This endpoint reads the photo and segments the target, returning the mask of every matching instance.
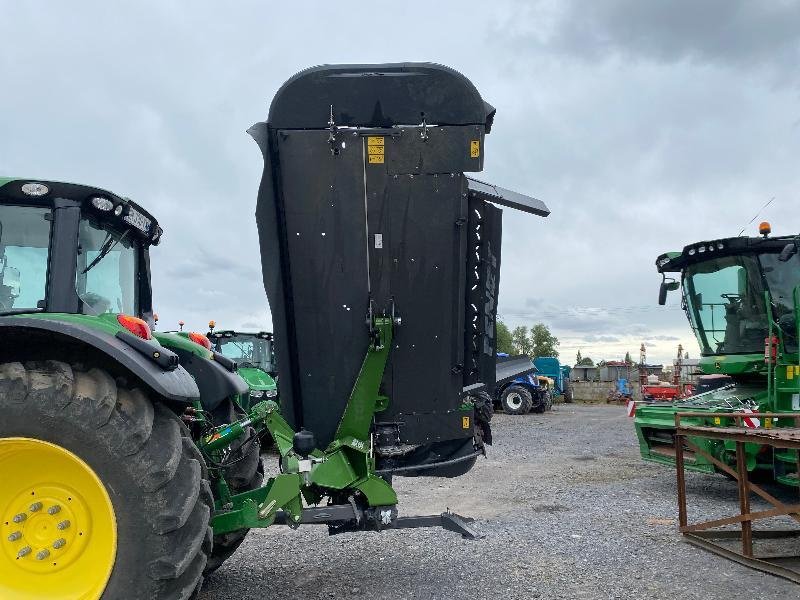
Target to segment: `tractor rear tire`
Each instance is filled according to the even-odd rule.
[[[573,403],[574,397],[572,386],[566,381],[564,381],[564,391],[563,395],[565,403]]]
[[[527,414],[531,410],[533,403],[531,392],[526,387],[518,385],[510,385],[501,393],[501,405],[505,414],[520,415]]]
[[[234,463],[224,471],[226,481],[232,494],[236,494],[259,488],[263,484],[264,475],[263,464],[260,457],[260,440],[258,434],[251,426],[242,437],[231,445],[231,456],[237,456],[242,449],[241,456],[237,457]],[[214,537],[213,549],[203,574],[209,575],[221,567],[225,561],[229,559],[243,542],[250,529],[244,529]],[[227,422],[232,422],[242,418],[243,414],[230,404],[214,412],[217,419],[223,418]]]
[[[152,401],[146,393],[98,368],[85,369],[59,361],[0,363],[0,472],[5,473],[0,491],[0,509],[9,513],[0,515],[0,544],[14,544],[0,553],[0,597],[7,599],[41,599],[53,596],[109,600],[127,599],[189,600],[197,597],[203,582],[203,573],[212,545],[212,531],[209,525],[213,499],[202,460],[180,419],[161,403]],[[21,553],[25,556],[12,562],[9,557]]]

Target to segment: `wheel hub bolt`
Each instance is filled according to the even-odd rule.
[[[49,557],[50,553],[48,549],[41,549],[36,555],[36,559],[42,561],[40,560],[44,560]]]
[[[60,512],[62,508],[58,505],[54,505],[54,506],[49,507],[47,511],[49,515],[54,515]]]
[[[21,532],[17,531],[12,533],[7,537],[8,541],[13,542],[18,541],[22,536]]]
[[[19,550],[19,551],[17,555],[17,558],[22,558],[26,556],[31,553],[32,549],[28,546],[26,546]]]
[[[57,524],[57,529],[62,530],[68,529],[69,528],[71,524],[69,520],[65,520],[60,522]]]
[[[66,540],[62,538],[56,540],[53,544],[53,548],[55,549],[59,549],[65,546],[66,544]]]
[[[42,509],[43,506],[41,502],[35,502],[29,507],[30,512],[36,512]]]
[[[27,515],[23,513],[19,513],[13,517],[13,522],[16,523],[20,523],[26,520],[27,516]]]

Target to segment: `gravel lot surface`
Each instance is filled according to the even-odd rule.
[[[471,542],[443,530],[430,529],[351,534],[328,537],[325,529],[310,526],[294,531],[279,527],[253,532],[226,565],[208,579],[200,599],[324,599],[328,598],[499,599],[667,599],[678,598],[712,600],[793,599],[800,597],[800,586],[738,565],[687,544],[676,533],[677,505],[673,470],[641,462],[631,420],[624,416],[624,406],[557,405],[551,413],[516,417],[497,414],[494,421],[495,445],[470,473],[456,480],[397,478],[401,514],[435,514],[448,507],[462,515],[475,517],[485,539]],[[735,484],[721,477],[687,474],[691,519],[733,515],[738,508]],[[790,501],[791,493],[771,490]],[[766,507],[759,502],[753,502],[753,511]]]

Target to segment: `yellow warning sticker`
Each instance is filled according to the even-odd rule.
[[[788,380],[794,379],[793,378],[794,374],[794,370],[793,366],[789,365],[790,366],[787,366],[786,376]]]
[[[794,372],[795,376],[800,376],[800,365],[795,365],[794,368]]]
[[[469,429],[470,427],[470,418],[469,416],[466,416],[462,417],[462,428],[465,429]]]
[[[764,423],[765,428],[767,429],[771,429],[773,426],[773,419],[771,418],[765,418]]]
[[[714,417],[713,421],[715,425],[721,425],[721,418],[719,417]]]
[[[470,158],[478,158],[480,155],[480,140],[472,140],[470,143]]]
[[[370,164],[384,164],[385,137],[381,136],[367,136],[368,162]]]

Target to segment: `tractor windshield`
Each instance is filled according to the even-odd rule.
[[[43,309],[45,300],[52,214],[50,209],[37,207],[2,205],[0,209],[0,312],[12,310]]]
[[[136,291],[137,285],[137,265],[138,247],[131,238],[130,232],[118,232],[103,228],[98,222],[82,218],[79,229],[79,238],[78,261],[76,277],[76,290],[81,300],[81,313],[95,315],[110,312],[115,313],[138,314]]]
[[[272,352],[272,344],[270,340],[251,335],[236,335],[232,337],[220,338],[217,343],[217,350],[227,357],[237,362],[239,367],[257,367],[266,372],[271,372],[275,370]]]
[[[688,266],[684,274],[683,291],[692,327],[704,355],[755,353],[763,352],[764,341],[768,333],[768,326],[763,284],[759,262],[756,256],[742,255],[709,260]]]

